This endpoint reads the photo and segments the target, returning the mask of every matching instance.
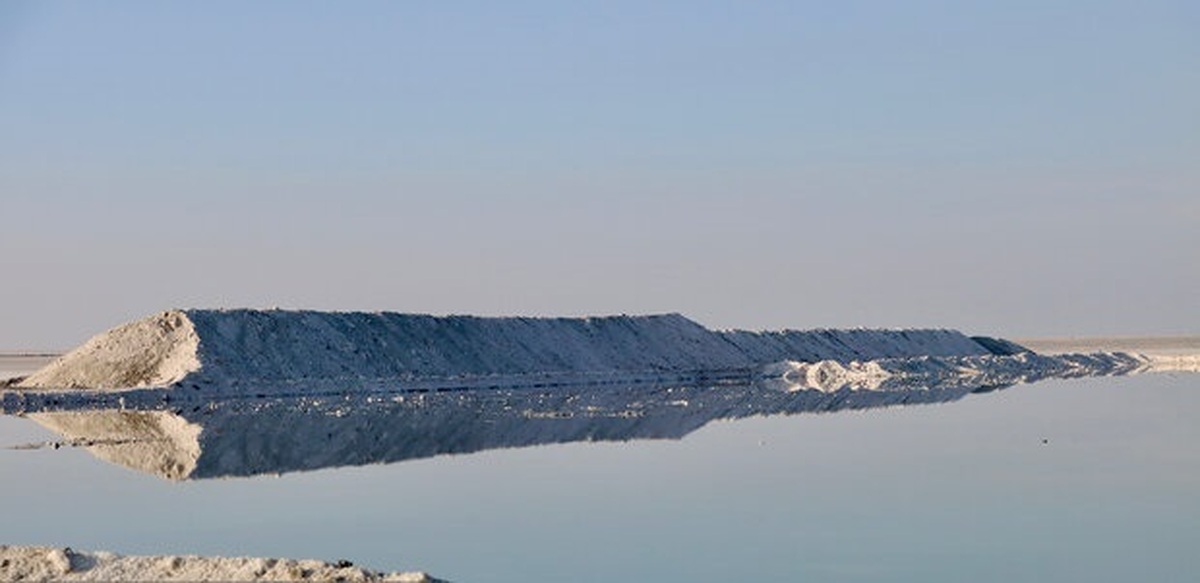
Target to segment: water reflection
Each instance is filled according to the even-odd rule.
[[[80,446],[106,461],[172,480],[186,480],[271,474],[411,460],[447,454],[464,454],[496,449],[582,441],[620,441],[644,439],[679,439],[715,420],[755,416],[823,412],[954,401],[970,393],[991,390],[997,386],[911,387],[899,390],[795,390],[761,383],[708,386],[559,387],[552,390],[475,390],[297,398],[231,399],[137,407],[105,405],[97,408],[47,405],[22,414],[65,437],[46,446]]]
[[[908,359],[887,364],[894,372],[908,366],[903,375],[880,375],[877,367],[848,367],[833,363],[791,364],[759,381],[712,383],[703,386],[654,384],[527,386],[523,388],[476,388],[466,387],[293,397],[227,398],[186,398],[168,390],[139,390],[110,393],[11,392],[0,395],[0,411],[22,415],[64,436],[62,441],[17,447],[82,447],[103,460],[171,480],[241,477],[413,460],[441,455],[570,442],[679,439],[715,420],[733,420],[754,416],[827,412],[955,401],[965,396],[1047,378],[1128,374],[1142,370],[1142,361],[1128,355],[1085,356],[1051,359],[1028,354],[1001,361],[987,360],[988,367],[971,366],[974,361]],[[1031,366],[1030,359],[1048,360],[1040,366]]]

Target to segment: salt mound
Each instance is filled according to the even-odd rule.
[[[74,388],[111,389],[162,386],[168,385],[199,369],[198,350],[199,338],[188,315],[182,311],[168,311],[145,319],[123,325],[94,337],[78,348],[68,353],[22,381],[18,386],[33,388]]]
[[[848,388],[854,390],[878,390],[893,374],[882,367],[878,361],[854,362],[843,364],[833,360],[824,360],[814,363],[786,361],[772,365],[768,370],[785,383],[793,383],[791,390],[812,389],[828,392],[834,392]]]
[[[302,390],[345,390],[357,387],[393,388],[411,381],[545,377],[577,380],[588,375],[605,375],[617,380],[681,381],[697,374],[755,371],[775,361],[849,361],[924,356],[978,356],[994,354],[987,346],[954,330],[830,330],[770,332],[712,331],[678,314],[573,318],[485,317],[269,310],[188,310],[167,312],[103,333],[20,383],[17,387],[106,389],[178,386],[222,392],[236,391],[234,383],[270,393]]]

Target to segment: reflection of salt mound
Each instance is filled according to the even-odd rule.
[[[1003,355],[934,356],[887,358],[864,362],[854,361],[848,362],[824,361],[809,363],[787,361],[764,366],[765,381],[778,389],[790,391],[811,390],[834,392],[845,389],[875,391],[909,391],[932,387],[946,388],[959,387],[994,387],[1033,382],[1049,378],[1069,378],[1122,375],[1166,370],[1151,363],[1145,356],[1118,352],[1106,353],[1044,355],[1026,352],[1021,354]]]
[[[201,453],[199,442],[201,427],[167,411],[77,411],[30,413],[29,418],[54,431],[77,439],[95,455],[110,462],[172,479],[181,479],[193,473]]]
[[[680,315],[592,317],[588,318],[491,318],[464,316],[441,317],[390,313],[344,313],[303,311],[191,310],[166,312],[101,334],[18,385],[29,388],[116,388],[185,385],[191,388],[229,387],[231,383],[256,384],[259,390],[277,391],[284,385],[341,389],[428,380],[454,380],[562,374],[578,382],[580,375],[606,375],[618,382],[632,375],[651,380],[693,373],[756,373],[761,366],[774,362],[831,360],[843,363],[884,358],[991,355],[997,348],[950,330],[836,330],[765,332],[711,331]]]
[[[82,447],[102,460],[174,481],[272,474],[422,459],[442,455],[460,455],[497,449],[555,444],[656,439],[680,439],[716,420],[732,420],[768,415],[786,415],[948,402],[964,397],[977,387],[968,386],[904,388],[879,391],[782,390],[768,383],[707,386],[649,385],[560,387],[553,390],[491,389],[307,397],[206,399],[205,405],[163,409],[159,399],[141,400],[132,395],[123,409],[110,406],[63,409],[57,402],[24,412],[29,418],[64,436],[66,445]]]

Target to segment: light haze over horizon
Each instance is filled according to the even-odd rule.
[[[4,2],[0,15],[0,350],[69,348],[114,325],[173,307],[263,307],[538,316],[678,312],[713,328],[945,327],[1002,337],[1200,333],[1200,3],[1124,2],[611,2],[587,6],[555,2],[166,3]]]

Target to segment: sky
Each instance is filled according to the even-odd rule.
[[[567,315],[678,312],[717,328],[944,327],[1000,336],[1200,333],[1200,6],[1190,1],[832,2],[712,2],[691,0],[654,2],[5,2],[0,5],[0,350],[65,349],[117,324],[176,307],[267,307],[501,315]]]

